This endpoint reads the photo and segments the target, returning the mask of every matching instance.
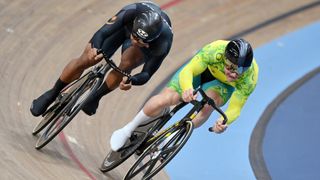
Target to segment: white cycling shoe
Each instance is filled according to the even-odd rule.
[[[118,151],[120,148],[124,146],[126,142],[131,136],[131,135],[136,128],[142,123],[146,123],[145,122],[137,121],[132,121],[122,128],[117,130],[114,132],[113,133],[110,140],[111,149],[114,151]],[[163,111],[160,115],[160,116],[166,114],[170,112],[170,108],[168,107],[163,110]],[[153,119],[155,118],[150,118]]]
[[[114,132],[113,133],[110,140],[111,149],[114,151],[118,151],[121,147],[123,147],[127,140],[130,138],[131,134],[132,133],[128,133],[128,131],[124,129],[119,129]]]

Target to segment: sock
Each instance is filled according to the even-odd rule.
[[[103,83],[98,89],[96,93],[93,95],[100,100],[103,96],[111,92],[113,90],[110,90],[106,84],[107,83]]]
[[[135,117],[134,119],[125,126],[123,128],[119,129],[114,132],[113,133],[110,140],[111,149],[114,151],[118,151],[124,145],[128,138],[130,138],[131,135],[134,130],[141,124],[151,119],[151,117],[149,117],[141,110]]]
[[[125,131],[124,132],[128,133],[129,134],[126,134],[130,136],[135,129],[140,125],[149,121],[153,118],[148,116],[143,112],[143,108],[134,118],[134,119],[121,129]]]
[[[56,82],[53,88],[51,89],[54,91],[55,95],[58,95],[63,88],[69,84],[70,83],[66,83],[64,82],[59,78]]]

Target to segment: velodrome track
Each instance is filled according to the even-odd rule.
[[[125,93],[118,90],[104,98],[96,115],[91,118],[80,113],[57,138],[40,151],[33,149],[37,138],[30,135],[33,127],[39,119],[32,116],[29,112],[29,107],[32,100],[51,86],[55,81],[68,61],[81,53],[86,43],[100,26],[123,6],[133,1],[89,1],[35,0],[31,1],[23,0],[0,0],[0,84],[1,88],[0,129],[0,150],[1,154],[0,169],[0,179],[121,179],[134,160],[133,158],[109,173],[103,174],[97,169],[109,148],[109,139],[112,132],[123,125],[131,119],[145,100],[158,86],[164,80],[199,49],[205,44],[213,40],[241,35],[257,47],[275,38],[320,19],[320,13],[319,1],[303,0],[282,0],[276,1],[262,0],[258,1],[244,0],[240,2],[233,0],[217,1],[205,0],[197,2],[191,0],[161,1],[154,1],[165,9],[171,18],[175,35],[172,49],[169,55],[159,70],[148,84],[142,87],[136,87]],[[165,172],[161,172],[155,179],[169,179]],[[117,62],[120,56],[116,54],[114,58]]]

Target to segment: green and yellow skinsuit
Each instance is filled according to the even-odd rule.
[[[214,91],[220,95],[224,102],[222,103],[224,104],[230,99],[229,105],[225,113],[228,118],[227,124],[230,124],[238,118],[243,107],[249,96],[255,89],[258,78],[258,66],[254,58],[250,68],[241,75],[239,77],[236,81],[228,82],[224,71],[225,61],[225,54],[224,56],[225,49],[229,41],[217,40],[205,46],[185,65],[178,70],[170,81],[167,86],[168,87],[176,91],[181,95],[183,91],[193,88],[197,88],[200,84],[205,91],[209,89]],[[200,77],[201,75],[207,68],[215,79],[206,83],[202,83]]]

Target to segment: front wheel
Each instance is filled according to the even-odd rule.
[[[185,144],[191,135],[193,130],[193,123],[190,121],[185,121],[184,125],[177,127],[173,126],[165,133],[158,137],[154,141],[143,153],[129,170],[126,175],[124,179],[127,180],[137,177],[140,179],[146,180],[152,178],[156,174],[176,155],[181,149]]]
[[[80,85],[80,88],[75,91],[76,92],[70,94],[70,98],[59,112],[58,112],[47,126],[47,127],[43,133],[39,138],[36,144],[36,149],[40,149],[50,142],[53,138],[59,134],[63,129],[76,115],[81,109],[88,97],[94,93],[101,83],[102,80],[99,78],[95,78],[85,83],[87,84]]]
[[[36,135],[50,123],[55,117],[60,110],[58,109],[62,106],[59,106],[59,102],[55,103],[51,108],[50,107],[48,111],[43,118],[34,128],[32,132],[33,135]]]

